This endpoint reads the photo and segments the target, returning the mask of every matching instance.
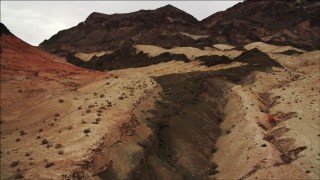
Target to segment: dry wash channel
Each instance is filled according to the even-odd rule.
[[[204,178],[216,174],[216,165],[211,162],[212,155],[215,151],[215,141],[220,134],[219,125],[223,117],[222,111],[225,101],[223,97],[227,87],[223,80],[218,77],[214,77],[208,78],[211,72],[194,72],[183,74],[173,74],[157,77],[156,80],[160,86],[161,90],[152,94],[134,110],[134,113],[140,123],[145,124],[152,129],[152,134],[149,138],[139,142],[139,144],[144,150],[143,156],[134,156],[133,158],[140,159],[139,165],[133,168],[131,172],[128,176],[133,179],[152,179],[156,177],[160,178],[185,179],[195,179]],[[101,178],[121,178],[122,174],[119,169],[111,168],[100,174]],[[155,104],[152,109],[147,110],[151,103]]]
[[[244,84],[243,80],[253,83],[255,81],[249,77],[256,71],[272,71],[271,67],[279,65],[266,56],[260,65],[250,61],[246,64],[239,66],[226,66],[226,69],[201,71],[182,73],[170,74],[154,77],[156,82],[159,84],[158,90],[150,94],[134,111],[135,116],[140,124],[146,124],[152,131],[151,135],[146,139],[139,141],[139,146],[143,148],[143,153],[131,156],[134,160],[139,162],[125,175],[118,169],[119,165],[110,168],[99,175],[103,178],[116,178],[129,177],[133,179],[152,179],[156,177],[159,179],[196,179],[215,178],[219,173],[217,164],[212,160],[217,149],[215,145],[216,141],[221,134],[227,134],[231,131],[220,130],[220,124],[225,118],[225,109],[231,89],[238,84]],[[246,60],[256,58],[257,52],[252,52],[244,53],[242,57],[247,56]]]

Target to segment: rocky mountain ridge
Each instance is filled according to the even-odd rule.
[[[74,51],[89,52],[108,50],[115,50],[130,43],[135,44],[151,44],[169,48],[174,45],[179,46],[199,46],[201,47],[211,45],[206,41],[201,41],[192,39],[184,34],[187,34],[200,36],[208,33],[195,18],[179,9],[169,5],[153,10],[141,10],[133,13],[108,15],[94,12],[88,16],[85,21],[80,23],[76,26],[66,30],[61,31],[48,40],[45,40],[39,47],[54,53],[61,51],[76,52]]]
[[[247,0],[230,8],[225,11],[214,14],[202,20],[202,25],[210,29],[211,35],[213,41],[227,44],[240,45],[257,41],[280,45],[290,45],[305,49],[319,49],[320,28],[319,24],[320,10],[319,12],[320,2],[316,1],[265,1]]]
[[[171,5],[169,5],[153,10],[142,10],[135,12],[123,14],[116,14],[108,15],[95,12],[89,15],[84,22],[79,23],[77,26],[59,32],[48,40],[46,40],[40,44],[40,48],[54,53],[69,52],[84,52],[88,53],[106,50],[115,50],[123,46],[130,44],[151,44],[166,48],[171,48],[175,46],[189,46],[201,48],[210,47],[214,44],[222,43],[240,46],[249,43],[259,41],[282,45],[291,45],[307,49],[315,49],[319,48],[319,43],[320,31],[319,22],[320,12],[318,11],[320,3],[316,1],[263,1],[247,0],[236,5],[230,8],[225,11],[216,13],[200,21],[199,21],[187,13]]]

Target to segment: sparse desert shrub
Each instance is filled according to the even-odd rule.
[[[123,100],[125,98],[121,96],[120,95],[119,100]]]
[[[15,167],[19,165],[20,161],[18,159],[17,161],[13,161],[10,165],[10,167]]]
[[[20,138],[18,138],[17,137],[16,142],[19,142],[20,140]]]
[[[267,147],[267,145],[266,144],[262,144],[261,147]]]
[[[55,147],[57,149],[62,147],[62,144],[56,144]]]
[[[48,148],[52,147],[52,144],[49,143],[45,146]]]
[[[87,107],[89,108],[93,108],[95,106],[91,104]]]
[[[88,123],[86,121],[82,119],[81,123],[84,124]]]
[[[45,167],[46,168],[48,168],[54,166],[54,163],[52,162],[46,162]]]
[[[63,99],[59,99],[59,102],[62,103],[65,101]]]
[[[31,153],[27,152],[26,151],[25,156],[31,156]]]
[[[71,125],[66,128],[69,130],[73,129],[73,126]]]
[[[50,142],[46,139],[43,139],[41,142],[42,145],[47,144]]]
[[[24,92],[22,90],[18,90],[19,94],[20,93]]]
[[[26,135],[27,133],[25,131],[21,130],[20,132],[20,136]]]
[[[102,94],[101,93],[100,98],[103,98],[104,96],[104,94]]]
[[[83,132],[87,134],[91,132],[90,128],[86,128],[86,130],[85,128]]]
[[[55,113],[54,115],[55,117],[59,117],[61,115],[59,113]]]
[[[91,111],[92,110],[88,109],[87,108],[86,113],[91,113]]]
[[[58,151],[59,156],[60,155],[63,155],[65,153],[62,151]]]

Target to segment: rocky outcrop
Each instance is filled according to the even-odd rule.
[[[319,9],[320,3],[317,1],[306,1],[302,0],[292,1],[266,1],[246,0],[225,11],[214,14],[203,20],[202,21],[202,25],[210,29],[212,40],[222,43],[236,45],[241,45],[253,42],[260,41],[273,44],[282,45],[290,45],[301,48],[308,49],[317,49],[320,47],[319,43],[320,31],[319,21],[320,13]]]
[[[95,12],[89,15],[85,21],[80,23],[76,26],[59,32],[48,40],[46,40],[40,44],[41,48],[54,53],[61,51],[65,51],[72,52],[76,51],[87,52],[91,52],[105,50],[115,50],[129,43],[138,44],[151,44],[169,48],[175,46],[197,46],[201,47],[208,46],[212,43],[209,39],[202,38],[196,39],[189,36],[194,35],[202,37],[206,37],[208,33],[195,18],[183,11],[170,5],[168,5],[154,10],[141,10],[136,12],[124,14],[116,14],[108,15]]]
[[[264,42],[277,45],[289,45],[303,49],[319,49],[320,45],[320,28],[319,23],[320,11],[318,11],[320,3],[316,1],[264,1],[246,0],[225,11],[216,13],[201,21],[199,21],[185,12],[173,6],[169,5],[153,10],[142,10],[135,12],[124,14],[115,14],[109,15],[95,12],[89,15],[86,20],[69,29],[63,30],[40,44],[40,48],[60,56],[66,57],[70,63],[83,67],[100,70],[110,70],[134,67],[141,67],[171,60],[174,55],[163,55],[159,58],[150,58],[142,54],[136,54],[131,47],[130,53],[128,47],[139,44],[159,46],[163,48],[182,47],[194,47],[198,48],[211,47],[215,44],[230,44],[240,48],[244,45],[253,42]],[[75,56],[76,53],[95,53],[104,51],[113,53],[93,58],[88,62],[84,62]],[[202,57],[206,65],[214,57]]]

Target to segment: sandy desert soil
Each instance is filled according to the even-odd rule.
[[[320,51],[307,52],[291,47],[277,47],[262,43],[249,44],[246,49],[258,48],[285,67],[274,67],[269,64],[256,64],[241,62],[235,62],[213,66],[207,66],[196,58],[203,55],[226,55],[233,59],[240,55],[242,51],[232,50],[205,50],[185,48],[178,48],[167,50],[152,46],[138,46],[138,50],[154,55],[165,51],[184,54],[195,58],[193,62],[172,61],[140,68],[132,68],[102,73],[81,69],[67,64],[57,57],[45,53],[10,37],[2,36],[1,40],[5,46],[1,58],[1,179],[27,178],[56,179],[79,178],[110,179],[196,179],[318,179],[320,175],[319,92],[319,65]],[[38,57],[28,56],[28,50]],[[13,44],[20,44],[20,48],[13,47]]]
[[[102,52],[97,52],[89,53],[79,52],[75,53],[75,55],[74,56],[84,61],[89,61],[95,56],[99,57],[105,55],[105,54],[109,54],[113,52],[111,51],[100,51]]]
[[[309,52],[289,56],[281,53],[280,48],[284,51],[290,50],[301,51],[290,47],[277,47],[261,43],[255,43],[247,46],[248,48],[253,47],[257,47],[282,64],[286,69],[276,69],[271,73],[257,72],[244,79],[242,84],[234,86],[227,96],[229,100],[226,106],[225,111],[226,116],[220,128],[229,134],[221,136],[217,143],[218,152],[213,156],[213,161],[219,165],[219,173],[216,177],[219,179],[257,179],[263,178],[268,179],[319,179],[320,156],[319,152],[320,148],[319,103],[319,51]],[[232,169],[237,171],[230,171]]]
[[[192,47],[177,47],[170,49],[165,49],[158,46],[150,45],[136,45],[137,52],[141,51],[148,54],[151,57],[157,56],[163,53],[168,52],[174,54],[185,54],[190,60],[194,60],[198,57],[202,56],[217,55],[221,56],[223,55],[228,57],[232,59],[237,56],[241,55],[241,51],[231,49],[227,49],[232,47],[225,45],[227,46],[216,45],[218,49],[210,48],[208,47],[203,50],[198,48]]]

